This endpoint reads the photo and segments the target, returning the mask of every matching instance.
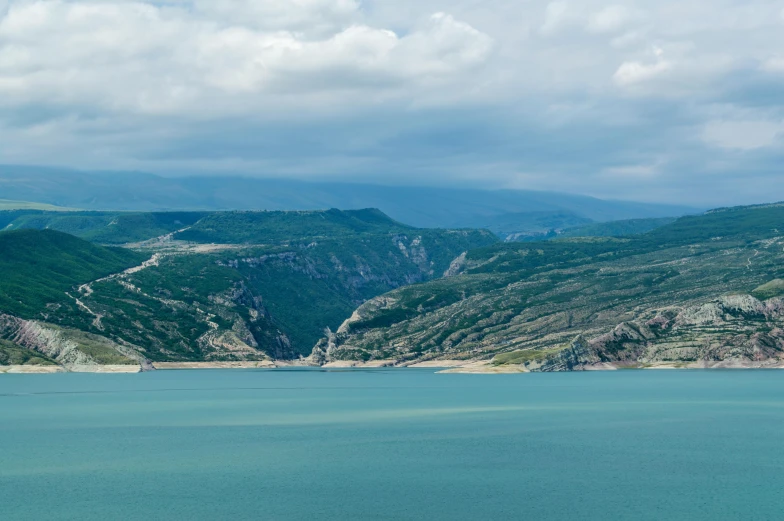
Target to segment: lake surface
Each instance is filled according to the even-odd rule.
[[[495,375],[439,375],[430,370],[215,370],[158,372],[133,375],[60,374],[50,375],[0,375],[0,518],[7,520],[419,520],[653,520],[781,519],[784,506],[784,371],[624,371],[599,373]]]

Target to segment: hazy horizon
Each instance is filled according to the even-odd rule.
[[[222,178],[319,185],[335,185],[376,187],[438,189],[465,191],[477,190],[485,192],[524,192],[563,195],[569,197],[589,197],[606,201],[631,202],[688,207],[698,210],[706,210],[723,207],[770,204],[784,201],[784,195],[755,198],[726,197],[721,199],[705,199],[685,197],[681,199],[662,199],[647,193],[633,194],[629,197],[610,196],[600,191],[573,192],[567,187],[562,189],[532,188],[489,185],[480,181],[458,180],[454,183],[444,179],[375,178],[365,179],[346,176],[307,177],[225,171],[179,172],[129,170],[85,169],[42,164],[0,164],[0,181],[15,169],[59,175],[84,175],[102,177],[121,176],[151,176],[162,179],[179,180],[218,179]]]

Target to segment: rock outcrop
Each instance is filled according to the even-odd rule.
[[[549,372],[572,371],[583,370],[594,367],[601,363],[601,359],[581,335],[579,335],[562,349],[553,354],[541,359],[526,364],[526,369],[532,372]]]
[[[0,314],[0,338],[10,341],[19,346],[39,353],[65,367],[81,368],[104,365],[137,365],[143,369],[152,369],[151,362],[133,348],[119,344],[105,337],[20,318],[5,314]]]

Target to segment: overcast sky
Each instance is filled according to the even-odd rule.
[[[709,205],[784,200],[784,0],[530,1],[522,0],[292,0],[50,1],[0,0],[0,163],[44,164],[91,169],[135,169],[161,173],[229,172],[270,176],[560,190],[606,197]]]

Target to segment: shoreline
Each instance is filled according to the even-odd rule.
[[[153,362],[152,365],[155,370],[193,370],[216,369],[256,369],[261,368],[270,369],[278,367],[275,362],[268,360],[263,361],[241,362]]]
[[[0,374],[47,374],[64,373],[68,371],[64,367],[57,365],[12,365],[8,366],[0,366]]]
[[[380,360],[364,362],[354,361],[334,361],[321,366],[313,366],[302,360],[288,361],[263,360],[244,362],[237,361],[227,362],[154,362],[151,367],[155,371],[228,369],[272,369],[292,367],[310,367],[326,369],[370,368],[435,369],[437,374],[517,374],[534,372],[521,365],[493,365],[491,361],[436,360],[407,364],[394,360]],[[652,370],[765,369],[784,369],[784,360],[751,361],[731,360],[710,362],[706,361],[690,362],[655,362],[643,364],[615,363],[603,363],[580,367],[576,370],[563,372],[636,370]],[[70,373],[120,374],[134,374],[144,372],[142,365],[13,365],[0,367],[0,374],[43,374]]]
[[[769,369],[784,369],[784,360],[750,361],[730,360],[712,362],[706,361],[690,362],[686,363],[678,362],[655,362],[643,364],[632,364],[616,362],[595,364],[581,367],[572,371],[557,371],[561,372],[611,371],[626,370],[699,370],[722,369],[726,370]],[[458,367],[443,370],[437,373],[442,374],[517,374],[534,372],[521,365],[503,365],[495,366],[489,360],[471,363]]]

